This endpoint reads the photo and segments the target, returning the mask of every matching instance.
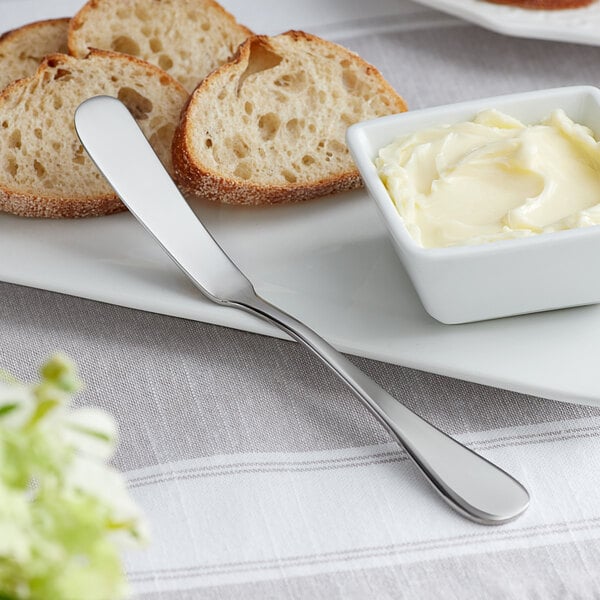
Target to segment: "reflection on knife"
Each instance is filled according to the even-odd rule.
[[[219,304],[246,311],[274,324],[307,347],[339,377],[394,436],[431,483],[449,505],[466,517],[483,524],[501,524],[516,518],[525,511],[529,503],[529,494],[521,484],[501,469],[457,442],[401,404],[307,326],[257,295],[251,283],[229,258],[197,218],[165,170],[127,109],[120,101],[108,96],[97,96],[86,101],[76,110],[75,125],[81,141],[91,158],[132,213],[158,241],[169,255],[207,298]]]

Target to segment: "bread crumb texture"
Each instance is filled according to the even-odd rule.
[[[160,67],[179,81],[190,91],[211,71],[228,60],[234,53],[240,43],[253,33],[248,28],[237,23],[234,17],[212,0],[91,0],[72,18],[69,34],[69,50],[74,56],[83,57],[93,48],[105,49],[136,56]]]
[[[14,82],[0,94],[0,209],[23,216],[50,217],[81,217],[105,214],[125,209],[122,204],[86,154],[76,135],[72,117],[78,105],[86,99],[96,95],[107,95],[119,98],[127,105],[162,161],[171,170],[170,146],[180,111],[187,98],[186,92],[179,83],[154,66],[124,55],[94,50],[87,59],[78,59],[61,54],[46,56],[33,77]]]
[[[190,98],[175,137],[173,153],[176,174],[179,184],[189,193],[223,203],[256,204],[302,200],[360,186],[360,179],[345,143],[345,131],[349,125],[363,120],[406,110],[406,104],[375,68],[347,49],[303,32],[292,31],[275,37],[255,36],[243,43],[233,61],[218,69],[201,83]]]
[[[69,25],[69,18],[35,22],[5,33],[0,38],[0,90],[4,89],[8,84],[16,80],[33,75],[36,71],[44,55],[67,52],[67,33]]]

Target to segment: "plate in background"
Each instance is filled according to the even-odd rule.
[[[421,4],[467,20],[496,32],[512,36],[595,45],[600,45],[600,1],[598,0],[586,7],[566,10],[547,10],[525,9],[512,6],[495,4],[484,0],[413,0]]]

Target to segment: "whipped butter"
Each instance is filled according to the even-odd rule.
[[[419,245],[428,248],[483,243],[600,224],[600,145],[589,128],[575,123],[560,109],[540,124],[528,126],[496,110],[488,110],[479,114],[473,121],[424,130],[402,138],[381,149],[375,161],[379,174],[411,235]]]

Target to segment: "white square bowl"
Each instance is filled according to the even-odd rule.
[[[436,319],[449,325],[600,302],[600,226],[542,234],[526,238],[506,240],[479,245],[442,248],[422,248],[412,238],[378,174],[374,162],[379,150],[399,137],[427,128],[471,120],[482,110],[496,108],[528,124],[538,123],[556,109],[562,108],[571,119],[592,129],[597,136],[600,132],[600,89],[588,86],[577,86],[508,95],[414,111],[380,118],[352,125],[347,132],[347,144],[370,195],[374,199],[398,254],[427,312]]]

